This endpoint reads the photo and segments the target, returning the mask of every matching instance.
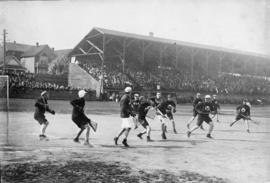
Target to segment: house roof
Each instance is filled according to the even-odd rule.
[[[40,52],[47,48],[49,48],[48,45],[40,45],[38,46],[32,46],[28,49],[22,54],[22,57],[29,57],[38,55]]]
[[[72,51],[72,49],[63,49],[61,50],[55,50],[54,53],[56,56],[57,57],[59,57],[64,56],[70,54],[68,53]]]
[[[21,62],[14,56],[13,56],[9,55],[11,56],[6,56],[5,68],[14,69],[26,70],[26,68],[22,66]],[[3,65],[3,59],[0,59],[0,67],[3,67],[4,63]]]
[[[206,49],[216,51],[228,52],[231,53],[245,55],[260,57],[266,58],[270,59],[270,55],[267,55],[259,53],[254,52],[250,52],[239,50],[232,49],[220,47],[208,45],[199,44],[195,43],[187,42],[176,40],[162,38],[158,37],[141,35],[130,33],[123,32],[112,30],[96,27],[94,27],[90,32],[94,30],[95,30],[103,34],[111,35],[121,37],[133,38],[135,39],[144,40],[161,43],[168,44],[176,44],[180,46],[185,46],[189,47]]]
[[[14,42],[7,42],[6,45],[6,51],[15,51],[24,52],[33,46],[30,45],[22,44]]]

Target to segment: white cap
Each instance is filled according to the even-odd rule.
[[[210,99],[212,97],[209,95],[205,95],[205,99],[206,98]]]
[[[47,94],[47,91],[42,91],[41,94],[42,97],[44,95]]]
[[[78,93],[79,98],[83,98],[87,92],[84,90],[80,90]]]
[[[132,89],[131,87],[126,87],[124,91],[126,92],[124,93],[129,93],[133,90]]]

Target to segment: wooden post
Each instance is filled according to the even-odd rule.
[[[125,61],[126,47],[126,40],[124,37],[123,44],[123,48],[122,59],[122,63],[123,69],[122,67],[122,72],[125,73],[125,65],[126,59]]]

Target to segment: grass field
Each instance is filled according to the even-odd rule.
[[[3,103],[1,103],[0,145],[1,169],[1,182],[190,182],[216,182],[263,183],[270,182],[270,106],[252,106],[252,117],[260,122],[260,125],[250,124],[251,134],[246,133],[244,123],[240,121],[230,128],[228,123],[234,120],[234,106],[230,105],[222,106],[222,114],[220,118],[221,123],[215,123],[213,135],[214,139],[209,139],[205,137],[207,131],[197,130],[188,140],[186,136],[186,123],[191,114],[191,105],[178,105],[175,118],[178,134],[173,134],[169,124],[167,140],[161,140],[159,122],[148,119],[153,131],[151,135],[154,142],[148,143],[135,137],[142,128],[131,131],[128,141],[130,148],[125,148],[121,145],[115,146],[112,139],[120,129],[121,121],[119,115],[119,104],[108,102],[86,102],[86,112],[90,118],[98,122],[98,131],[90,134],[90,140],[94,147],[90,148],[72,141],[78,129],[71,120],[71,106],[68,101],[49,101],[51,108],[56,110],[56,115],[46,115],[50,123],[47,132],[50,141],[38,141],[39,124],[33,120],[34,100],[11,99],[10,103],[9,124],[9,146],[5,145],[6,141],[6,115],[3,111]],[[209,127],[204,124],[205,130]]]

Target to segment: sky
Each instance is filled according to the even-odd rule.
[[[0,31],[7,28],[8,36],[7,41],[15,41],[19,43],[34,44],[39,41],[39,44],[46,44],[57,49],[61,49],[74,48],[77,43],[94,27],[98,27],[143,35],[147,35],[153,31],[154,36],[189,42],[260,53],[265,54],[270,54],[270,11],[270,5],[267,5],[266,0],[226,0],[222,1],[218,0],[87,0],[64,0],[62,1],[0,1]]]

